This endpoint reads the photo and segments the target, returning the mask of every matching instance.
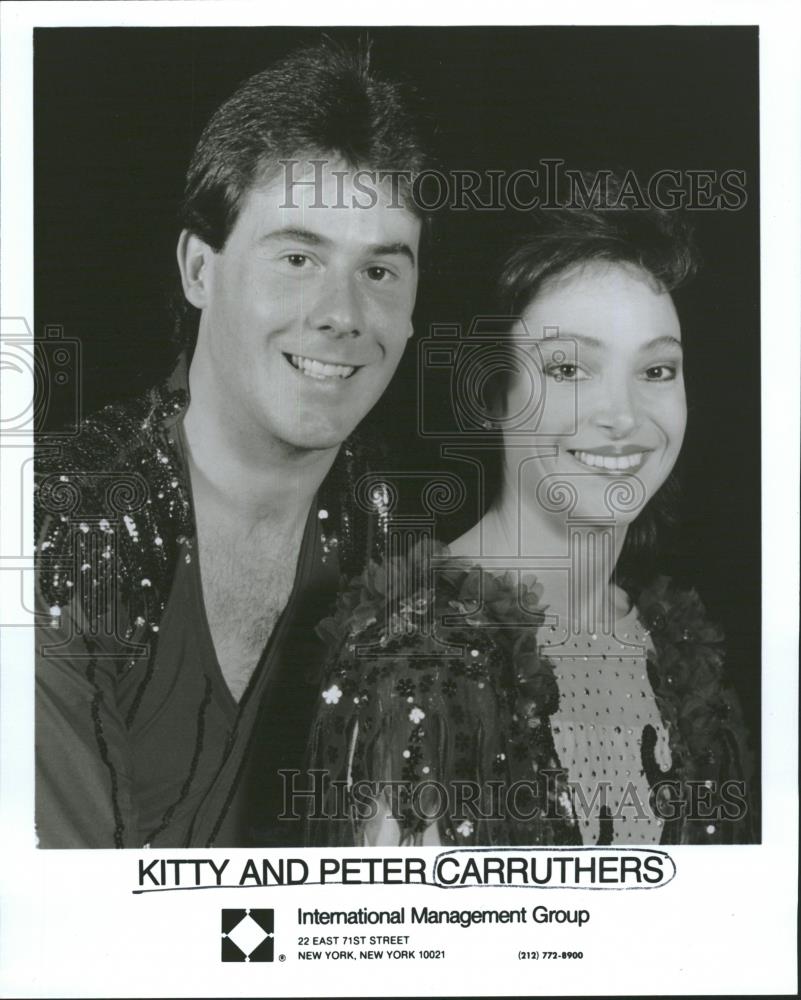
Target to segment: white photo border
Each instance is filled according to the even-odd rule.
[[[644,956],[629,956],[629,968],[610,980],[608,967],[573,968],[558,982],[509,963],[482,974],[465,962],[419,972],[387,975],[372,993],[497,995],[549,991],[566,995],[594,992],[605,982],[620,992],[650,992],[633,986],[651,971],[653,939],[680,918],[736,877],[738,906],[729,926],[710,927],[705,956],[691,951],[646,980],[656,993],[722,992],[792,993],[796,988],[796,904],[790,897],[797,883],[798,778],[797,771],[799,494],[798,490],[801,293],[801,12],[793,2],[676,2],[667,8],[617,0],[600,6],[592,2],[524,5],[497,3],[482,11],[407,2],[402,9],[353,3],[335,8],[339,24],[411,24],[512,24],[535,20],[538,25],[758,25],[760,41],[760,141],[762,380],[762,678],[762,844],[728,850],[726,861],[675,851],[687,874],[673,904],[641,903]],[[288,964],[271,978],[231,976],[192,961],[188,937],[175,929],[175,963],[167,946],[154,945],[150,969],[142,955],[118,979],[120,958],[97,927],[114,917],[101,909],[109,898],[99,891],[113,883],[120,898],[119,933],[134,940],[153,929],[132,911],[133,852],[37,852],[33,845],[33,636],[27,628],[5,628],[1,641],[0,820],[3,907],[0,952],[4,993],[23,996],[234,995],[369,995],[374,971],[329,980],[325,966],[307,967],[301,980]],[[268,10],[260,3],[175,2],[77,3],[8,2],[0,10],[2,44],[0,306],[4,332],[33,322],[33,29],[37,26],[102,26],[262,25]],[[0,537],[0,594],[4,609],[19,606],[21,582],[23,607],[32,607],[32,551],[19,545],[21,526],[30,527],[31,465],[20,461],[20,449],[32,449],[32,441],[16,437],[14,461],[0,462],[4,516]],[[333,23],[330,6],[269,9],[271,23],[297,26]],[[21,413],[32,396],[32,382],[4,373],[3,413]],[[400,894],[374,887],[357,900],[332,886],[329,905],[378,905],[401,904]],[[75,931],[68,934],[43,905],[52,896],[52,909],[63,922],[70,913],[104,944],[98,951]],[[182,919],[197,930],[187,898],[154,921]],[[486,890],[480,904],[500,905],[501,890]],[[693,888],[706,877],[706,894]],[[131,956],[145,949],[131,942]],[[18,469],[25,469],[21,494]],[[736,928],[750,921],[747,934]],[[742,955],[747,940],[753,954]]]

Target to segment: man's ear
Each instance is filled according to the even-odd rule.
[[[414,325],[412,320],[410,320],[409,323],[408,331],[407,335],[407,339],[411,339],[414,334]]]
[[[213,254],[211,247],[193,233],[185,229],[180,235],[177,246],[177,258],[184,294],[189,303],[199,309],[203,309],[208,303],[208,284],[210,277],[210,260]]]

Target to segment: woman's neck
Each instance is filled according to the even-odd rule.
[[[536,579],[543,589],[541,602],[560,624],[567,626],[571,632],[604,632],[612,629],[616,620],[626,615],[631,607],[625,592],[613,583],[612,577],[626,534],[626,526],[587,523],[580,520],[572,521],[562,513],[548,513],[536,502],[506,488],[498,504],[491,508],[476,525],[448,546],[455,556],[470,560],[496,572],[516,570],[524,582]]]

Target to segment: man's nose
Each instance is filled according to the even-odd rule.
[[[339,337],[360,335],[363,329],[363,320],[358,291],[352,277],[338,272],[332,269],[325,276],[318,289],[318,293],[308,316],[308,321],[312,328]]]
[[[615,439],[627,437],[639,424],[639,414],[636,391],[623,379],[612,379],[607,384],[593,416],[593,422]]]

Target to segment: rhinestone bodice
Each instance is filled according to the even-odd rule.
[[[650,788],[644,772],[641,749],[644,727],[651,725],[656,733],[655,759],[663,772],[669,769],[671,761],[667,730],[662,721],[648,677],[645,658],[651,641],[632,610],[626,617],[617,621],[613,635],[589,634],[568,635],[566,628],[555,626],[544,629],[542,652],[553,664],[559,691],[559,708],[551,719],[555,749],[574,789],[574,808],[579,819],[583,842],[588,845],[599,843],[601,806],[605,805],[611,811],[611,843],[625,845],[659,842],[663,821],[651,811]]]

